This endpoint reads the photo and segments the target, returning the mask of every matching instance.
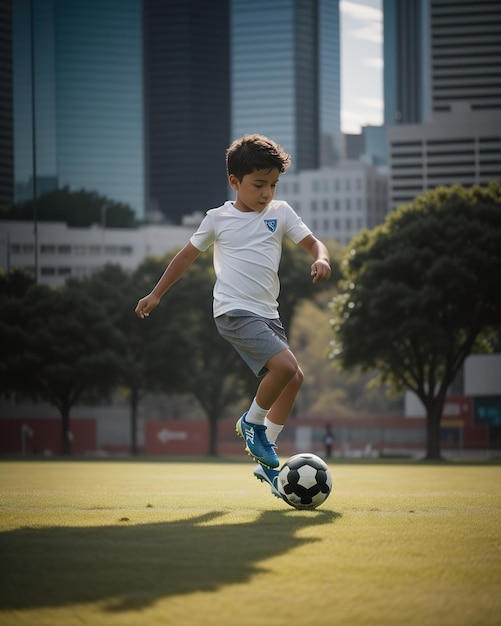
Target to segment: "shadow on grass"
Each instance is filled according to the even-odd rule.
[[[67,606],[75,603],[100,602],[109,611],[121,611],[146,608],[162,598],[200,591],[209,592],[231,584],[245,583],[266,567],[259,564],[266,559],[284,554],[295,548],[319,540],[296,536],[301,528],[331,524],[341,515],[330,511],[301,512],[292,510],[263,512],[258,520],[248,523],[224,523],[223,512],[212,512],[202,516],[172,522],[132,525],[121,523],[113,526],[89,527],[56,527],[22,528],[0,534],[1,571],[0,576],[0,610]]]

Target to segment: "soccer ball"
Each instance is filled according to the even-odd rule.
[[[313,510],[324,502],[328,497],[332,488],[332,478],[329,468],[321,458],[311,453],[301,453],[293,456],[286,461],[279,471],[277,484],[278,490],[288,504],[298,509]]]

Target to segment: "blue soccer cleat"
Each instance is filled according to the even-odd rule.
[[[274,445],[267,440],[266,431],[266,426],[262,425],[248,423],[245,419],[247,412],[242,415],[236,423],[236,431],[237,435],[243,438],[246,445],[245,449],[254,460],[264,466],[271,469],[279,466],[279,460],[276,454]]]
[[[260,464],[258,464],[253,473],[257,479],[270,485],[272,494],[277,498],[282,499],[282,497],[278,489],[277,484],[278,477],[279,471],[274,469],[269,469]]]

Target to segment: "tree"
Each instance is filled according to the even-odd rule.
[[[129,391],[131,455],[138,455],[138,409],[142,394],[146,391],[177,391],[184,378],[183,373],[186,360],[186,343],[183,339],[183,317],[176,321],[170,309],[160,306],[152,317],[142,324],[133,313],[140,296],[148,292],[165,267],[165,260],[149,258],[142,263],[131,277],[118,265],[108,265],[82,281],[82,287],[89,298],[101,305],[108,321],[112,326],[120,341],[119,356],[119,382]]]
[[[334,341],[332,355],[344,370],[360,366],[364,372],[377,368],[380,381],[390,384],[395,391],[411,390],[418,396],[425,408],[427,417],[427,459],[440,459],[440,423],[447,390],[470,353],[489,350],[493,338],[501,325],[501,290],[498,285],[501,274],[501,184],[492,182],[487,188],[440,187],[416,198],[414,202],[390,214],[384,224],[369,232],[365,231],[352,240],[341,266],[344,278],[339,295],[332,300]]]
[[[61,416],[61,452],[65,455],[71,454],[70,412],[72,408],[85,391],[92,390],[103,396],[116,384],[118,368],[118,337],[99,304],[87,297],[82,290],[74,286],[56,289],[45,286],[32,286],[22,298],[3,298],[0,302],[0,334],[8,347],[0,358],[0,369],[5,376],[2,386],[7,391],[15,390],[27,393],[35,399],[42,399],[57,407]]]
[[[288,239],[284,239],[279,271],[281,287],[279,298],[279,307],[280,317],[287,335],[289,336],[294,315],[299,304],[305,300],[309,300],[330,289],[341,276],[339,270],[337,259],[340,254],[339,248],[333,243],[330,247],[332,275],[330,281],[314,284],[311,279],[310,270],[312,259]]]
[[[75,191],[66,186],[62,188],[42,194],[37,199],[37,213],[39,221],[62,221],[73,227],[85,227],[97,223],[110,227],[129,228],[136,226],[135,214],[132,208],[124,203],[118,202],[92,191],[88,191],[83,189]],[[1,207],[0,214],[0,220],[33,220],[33,201],[31,200],[9,207]]]

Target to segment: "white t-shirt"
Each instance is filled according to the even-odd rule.
[[[286,201],[273,200],[262,212],[241,212],[233,206],[233,202],[227,201],[224,205],[208,211],[200,226],[190,239],[192,245],[204,253],[214,243],[214,266],[216,278],[213,307],[215,317],[236,309],[243,309],[270,319],[278,318],[278,305],[277,300],[280,288],[278,272],[282,249],[282,239],[286,235],[296,244],[312,233]]]

